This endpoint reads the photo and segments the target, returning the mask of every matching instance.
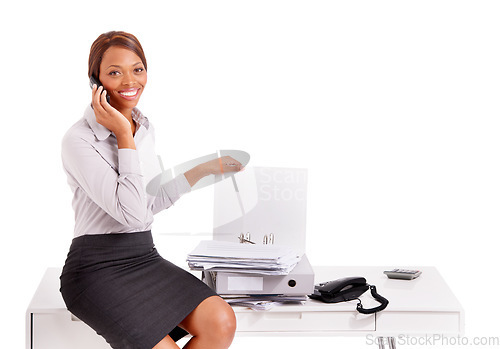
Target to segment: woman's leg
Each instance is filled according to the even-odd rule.
[[[172,340],[170,336],[167,335],[165,338],[152,348],[153,349],[179,349],[179,348],[176,343]]]
[[[186,344],[185,349],[228,349],[233,339],[236,328],[236,319],[233,309],[224,300],[217,296],[213,296],[206,299],[197,306],[178,326],[189,332],[194,337]]]

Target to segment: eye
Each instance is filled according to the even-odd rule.
[[[112,71],[108,73],[108,75],[113,76],[115,76],[121,74],[117,71]]]
[[[142,67],[138,68],[137,67],[134,71],[137,73],[142,73],[144,70],[144,68]]]

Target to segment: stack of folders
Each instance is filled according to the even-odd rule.
[[[218,275],[234,275],[234,277],[228,277],[227,280],[243,280],[243,286],[252,288],[254,280],[262,286],[263,278],[278,277],[289,274],[302,258],[288,246],[270,245],[257,245],[237,243],[222,241],[208,240],[201,242],[187,257],[189,267],[193,270],[203,270],[206,283],[216,290],[216,280]],[[238,290],[238,294],[220,294],[229,304],[249,307],[255,310],[267,310],[275,306],[290,303],[302,302],[306,300],[305,296],[245,294],[245,290],[235,283],[234,289]]]
[[[306,296],[293,296],[271,295],[263,295],[261,296],[250,296],[244,297],[230,296],[226,296],[222,297],[226,300],[226,302],[232,305],[237,305],[241,306],[248,307],[254,310],[268,310],[278,305],[292,304],[301,303],[306,300]]]
[[[273,245],[261,245],[245,244],[234,242],[210,240],[204,240],[188,255],[187,259],[189,267],[193,270],[234,272],[267,275],[287,275],[297,264],[301,258],[294,250],[287,246]]]

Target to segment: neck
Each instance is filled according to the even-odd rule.
[[[127,119],[132,120],[132,114],[133,108],[119,108],[121,109],[116,108],[119,112],[127,118]]]

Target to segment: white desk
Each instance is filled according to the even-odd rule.
[[[302,305],[291,305],[279,306],[267,311],[258,312],[242,307],[234,307],[237,319],[237,336],[245,335],[258,336],[353,336],[394,337],[401,335],[419,336],[432,334],[455,336],[463,334],[464,328],[464,312],[460,304],[436,269],[432,267],[413,268],[422,270],[422,276],[412,281],[388,279],[383,273],[388,267],[314,267],[316,282],[326,281],[349,276],[364,276],[368,283],[376,285],[378,293],[388,299],[390,303],[384,311],[370,315],[359,314],[356,310],[357,301],[332,304],[326,304],[310,299]],[[27,310],[26,321],[27,349],[89,349],[109,349],[107,343],[83,322],[74,320],[66,308],[59,291],[59,277],[61,268],[48,268]],[[371,298],[369,290],[362,297],[363,305],[366,309],[379,304]]]

